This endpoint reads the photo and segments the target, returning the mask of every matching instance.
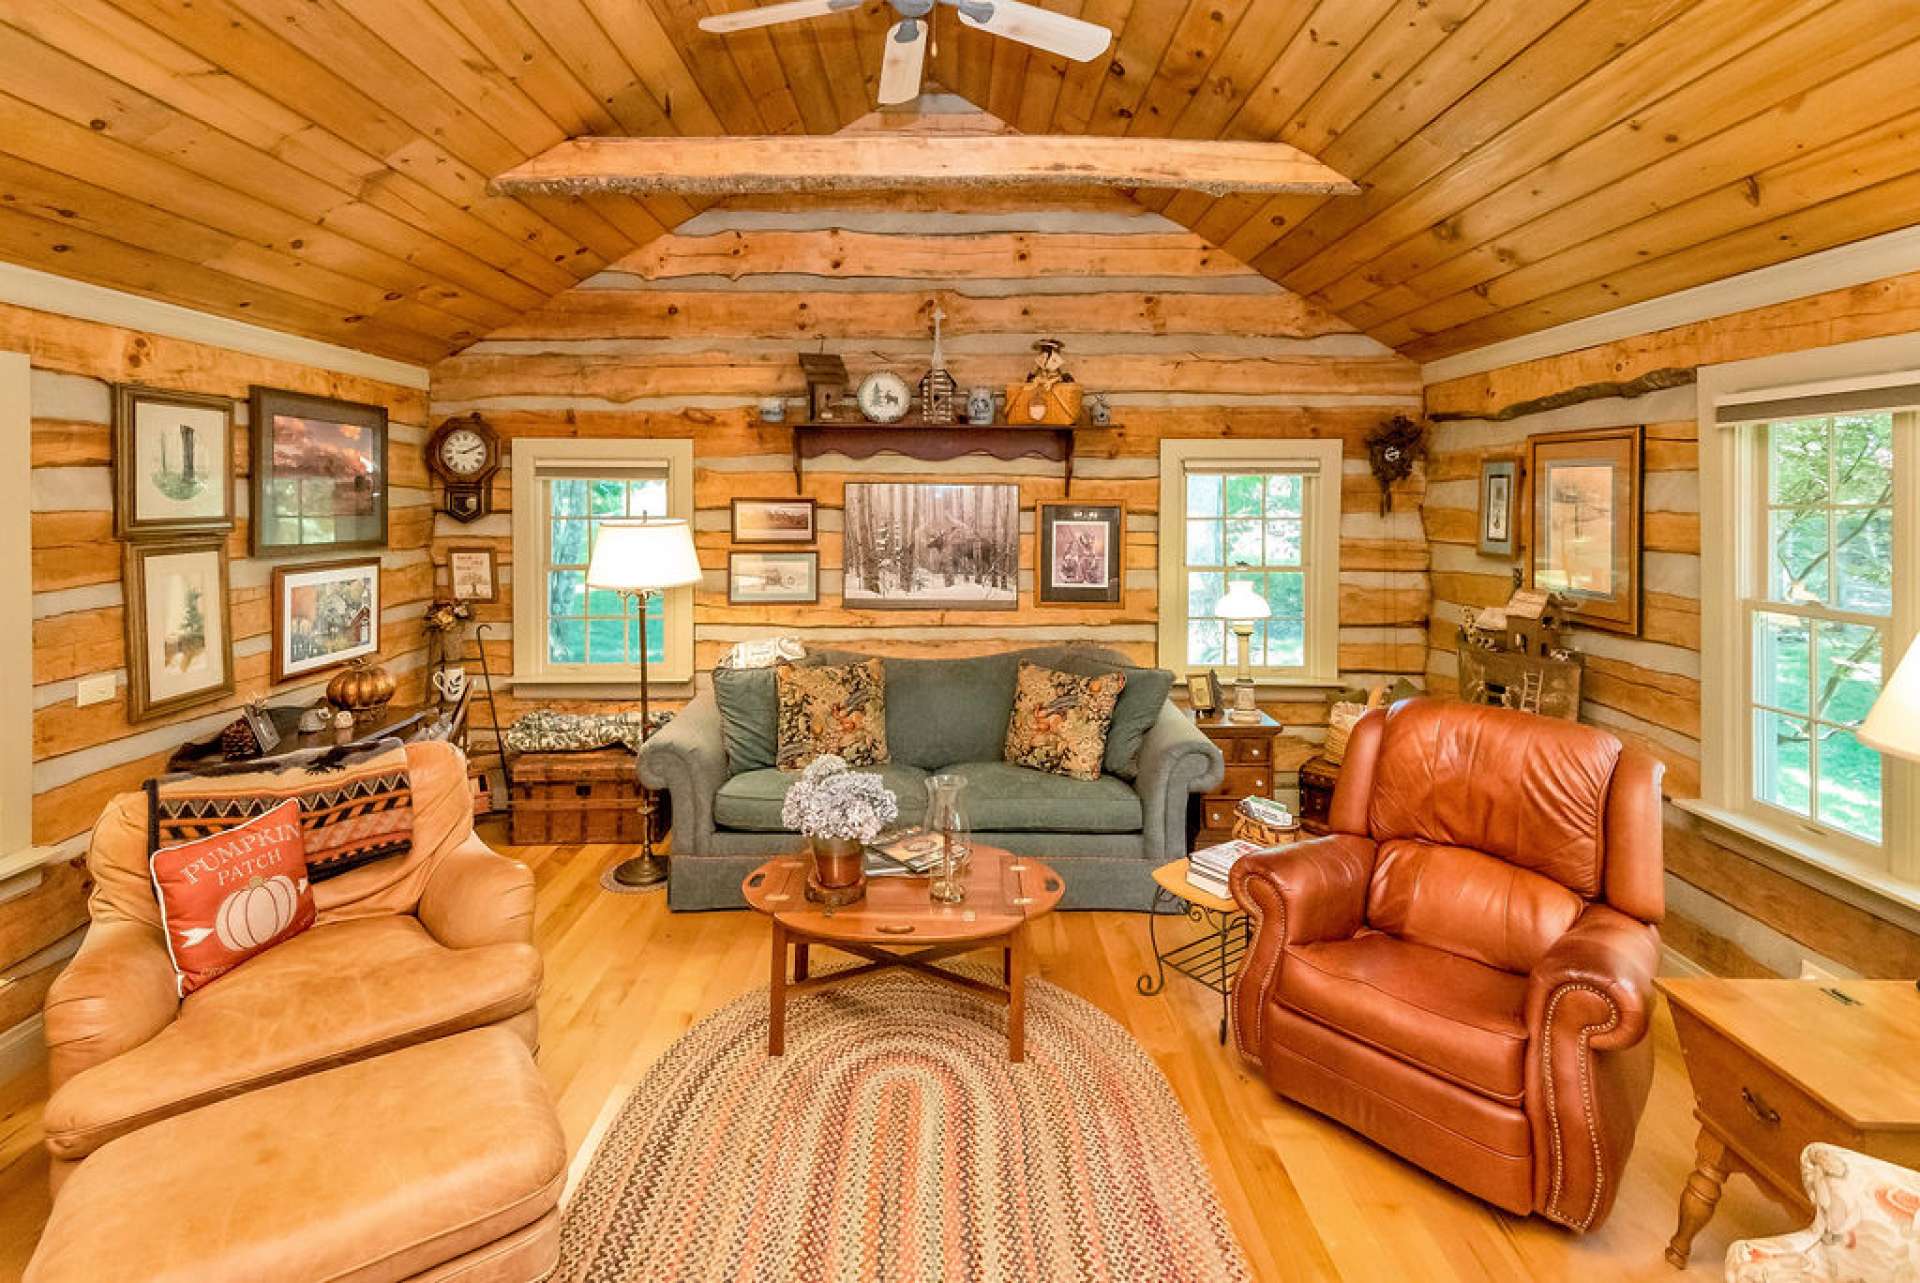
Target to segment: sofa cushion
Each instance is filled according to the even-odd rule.
[[[822,755],[838,756],[852,766],[873,766],[889,762],[886,719],[886,674],[884,661],[878,658],[844,665],[803,667],[788,665],[775,669],[777,704],[777,765],[783,770],[800,771]]]
[[[531,944],[506,943],[456,950],[439,945],[412,916],[386,915],[320,924],[278,945],[183,1001],[175,1021],[147,1042],[76,1075],[57,1090],[47,1104],[44,1119],[49,1149],[58,1158],[79,1158],[118,1135],[221,1098],[382,1052],[507,1019],[534,1007],[542,974],[540,955]]]
[[[729,774],[773,767],[777,759],[777,714],[776,671],[780,664],[748,669],[716,668],[712,674],[715,701],[721,714]],[[804,666],[846,662],[868,657],[829,649],[816,649],[791,662]]]
[[[716,792],[713,809],[715,825],[721,829],[758,832],[787,832],[780,814],[787,790],[801,777],[796,773],[769,768],[734,775]],[[863,773],[878,774],[899,803],[899,822],[904,825],[918,823],[925,812],[925,771],[898,762],[863,770]]]
[[[970,657],[930,659],[888,659],[888,734],[892,759],[935,772],[958,762],[996,760],[1001,757],[1013,701],[1017,654]]]
[[[291,797],[276,808],[223,833],[156,850],[151,857],[152,876],[161,907],[163,929],[175,972],[177,990],[182,996],[202,988],[268,948],[313,926],[316,912],[305,860],[298,802]]]
[[[1130,780],[1136,776],[1141,745],[1168,699],[1175,677],[1169,670],[1110,663],[1094,656],[1065,653],[1055,659],[1043,661],[1063,671],[1081,675],[1093,675],[1116,671],[1124,675],[1126,682],[1114,710],[1112,723],[1108,733],[1103,768],[1106,773]]]
[[[1022,661],[1018,671],[1014,708],[1004,747],[1004,759],[1011,763],[1089,781],[1100,779],[1114,709],[1127,678],[1118,672],[1082,676]]]
[[[1502,971],[1461,956],[1369,930],[1345,940],[1289,946],[1279,974],[1278,997],[1288,1008],[1426,1071],[1503,1103],[1516,1105],[1523,1099],[1528,1036],[1525,1018],[1526,976]]]
[[[1000,761],[957,764],[949,770],[969,782],[962,799],[974,832],[1136,833],[1143,829],[1143,807],[1136,789],[1111,775],[1089,780],[1069,778]]]

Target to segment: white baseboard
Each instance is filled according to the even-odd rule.
[[[1657,974],[1664,977],[1703,977],[1711,974],[1705,967],[1677,951],[1663,941],[1660,946],[1658,970]]]

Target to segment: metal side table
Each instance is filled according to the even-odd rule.
[[[1187,884],[1188,859],[1182,858],[1156,868],[1152,874],[1156,887],[1148,919],[1150,943],[1157,967],[1154,975],[1141,974],[1136,981],[1137,992],[1149,997],[1163,992],[1169,968],[1221,996],[1220,1044],[1226,1045],[1233,982],[1252,941],[1251,920],[1233,900],[1219,897]],[[1177,945],[1162,949],[1157,937],[1157,922],[1163,916],[1180,916],[1207,929]]]

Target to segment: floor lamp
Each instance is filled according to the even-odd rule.
[[[701,573],[688,522],[677,519],[602,521],[595,540],[586,574],[586,589],[619,593],[624,614],[636,601],[639,605],[640,683],[643,746],[650,733],[650,699],[647,652],[649,648],[647,602],[666,591],[698,583]],[[651,790],[642,790],[642,854],[617,865],[613,877],[623,885],[637,887],[655,886],[667,878],[667,867],[654,852],[652,836],[654,805]]]

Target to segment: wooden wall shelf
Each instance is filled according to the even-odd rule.
[[[942,462],[970,454],[986,454],[1006,462],[1022,458],[1039,458],[1064,465],[1064,494],[1070,495],[1073,470],[1075,426],[990,425],[905,423],[805,422],[793,426],[793,467],[796,493],[802,492],[804,461],[836,453],[855,460],[865,460],[886,452],[930,462]]]

